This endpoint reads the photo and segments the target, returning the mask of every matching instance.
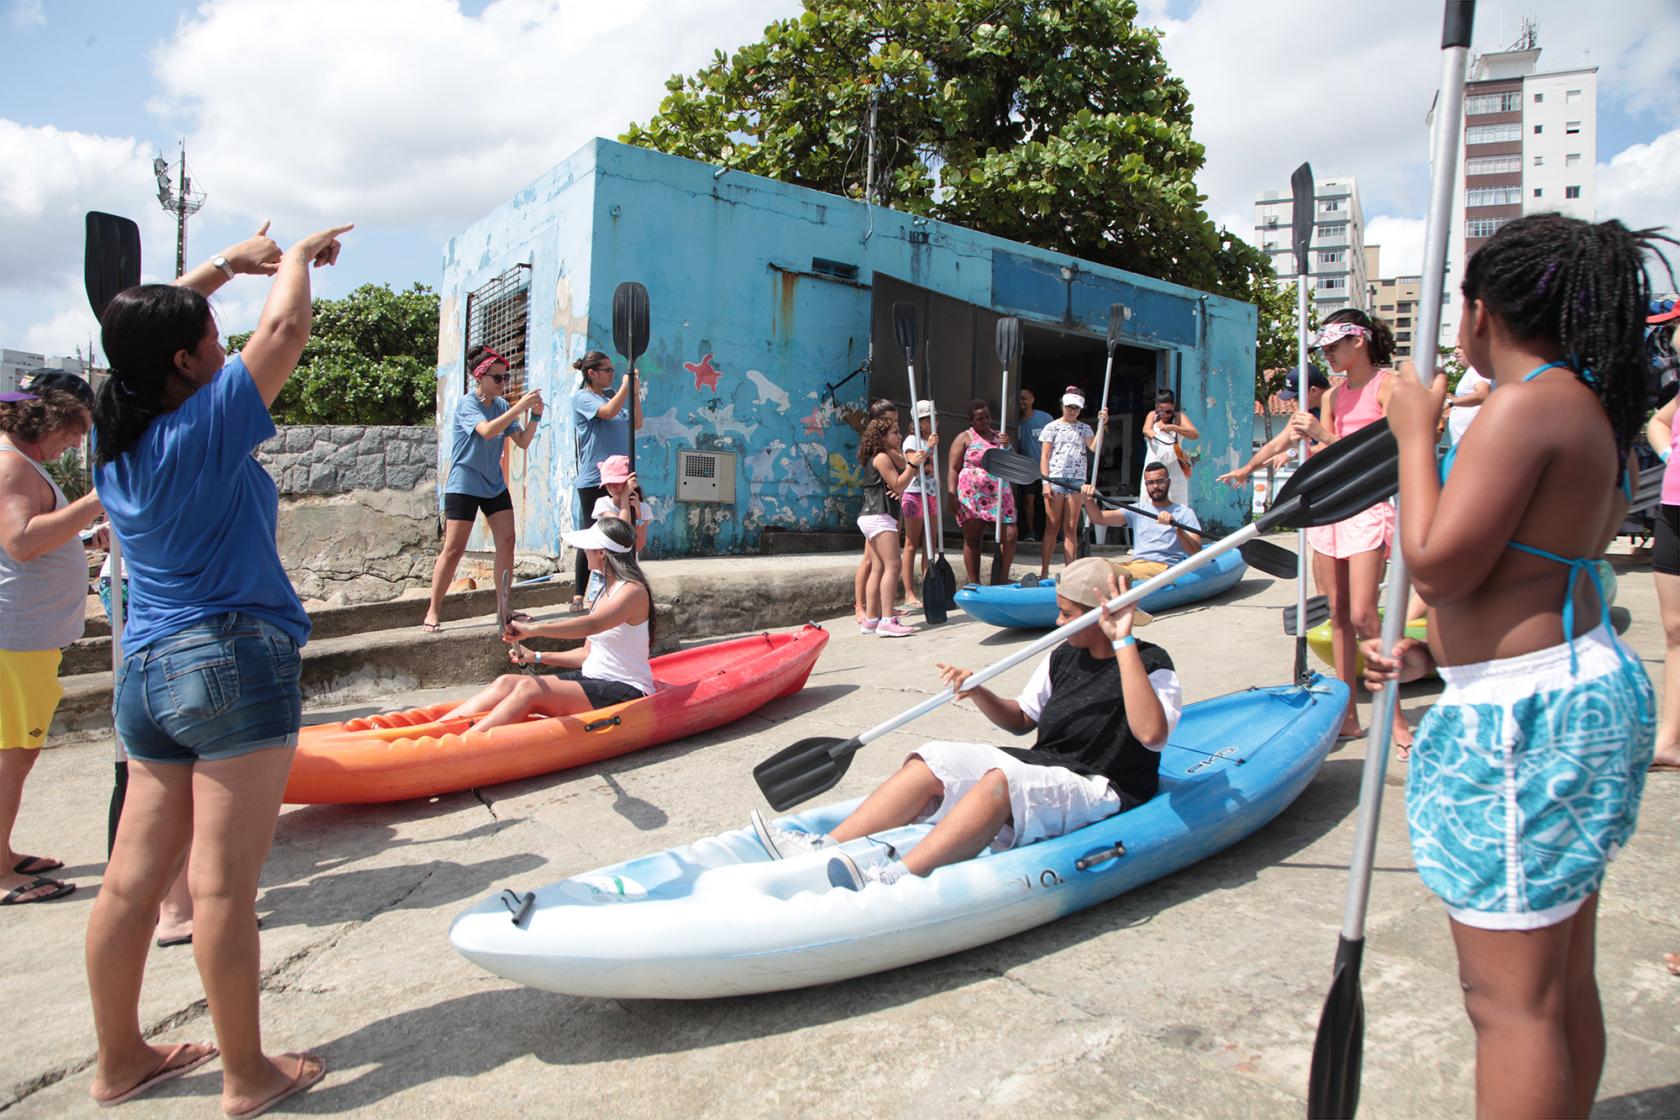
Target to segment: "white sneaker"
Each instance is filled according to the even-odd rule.
[[[772,826],[765,821],[759,811],[755,809],[749,814],[755,835],[773,860],[780,860],[810,853],[828,847],[830,842],[826,836],[803,831]]]
[[[831,887],[859,891],[863,888],[865,881],[864,874],[853,858],[841,849],[828,861],[827,874]]]

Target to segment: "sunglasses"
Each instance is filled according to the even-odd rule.
[[[483,375],[484,379],[494,381],[499,384],[506,382],[510,375],[506,373],[488,373]]]

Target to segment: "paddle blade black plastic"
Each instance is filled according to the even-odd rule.
[[[1314,226],[1315,184],[1310,163],[1303,162],[1291,176],[1292,206],[1292,243],[1298,276],[1309,273],[1309,252],[1311,236]]]
[[[613,336],[615,348],[633,362],[645,351],[649,342],[649,300],[647,290],[640,282],[621,282],[615,290],[613,298]]]
[[[1323,1008],[1314,1048],[1309,1081],[1308,1114],[1310,1120],[1351,1120],[1357,1109],[1361,1077],[1364,1018],[1360,970],[1364,942],[1341,938],[1338,945],[1332,985]]]
[[[1273,507],[1254,522],[1263,531],[1279,528],[1303,528],[1340,522],[1394,495],[1398,488],[1398,465],[1397,444],[1384,418],[1333,444],[1311,458],[1294,473],[1279,493]]]
[[[893,311],[895,337],[901,350],[905,352],[908,358],[912,358],[916,347],[917,333],[917,318],[915,306],[908,302],[894,302]]]
[[[133,220],[103,212],[91,211],[86,214],[86,237],[84,271],[86,292],[95,316],[101,319],[112,298],[120,291],[139,284],[141,274],[141,246],[138,226]]]
[[[1117,303],[1110,305],[1108,316],[1106,343],[1109,354],[1112,356],[1120,343],[1128,313],[1124,305]]]
[[[1298,568],[1296,553],[1266,540],[1255,539],[1240,545],[1239,552],[1250,567],[1275,578],[1295,578]]]
[[[1297,608],[1293,604],[1283,607],[1283,626],[1285,634],[1291,636],[1304,636],[1305,632],[1325,622],[1330,615],[1327,596],[1320,595],[1309,598],[1306,603],[1307,620],[1304,628],[1297,627]]]
[[[785,811],[834,787],[849,768],[854,752],[863,745],[857,738],[843,740],[835,737],[814,737],[801,740],[763,761],[754,768],[753,777],[768,802],[776,811]]]
[[[995,345],[998,358],[1004,369],[1018,371],[1023,349],[1019,319],[1014,317],[1006,317],[999,320],[996,327]],[[1006,409],[1009,402],[1000,402],[1000,408]]]
[[[956,580],[949,563],[943,556],[939,556],[930,565],[922,584],[921,593],[925,619],[929,625],[942,625],[947,621],[948,613],[955,605]]]
[[[1018,485],[1030,485],[1040,482],[1043,478],[1038,465],[1029,457],[1008,449],[994,448],[983,453],[982,464],[984,470],[1004,481]]]
[[[1642,472],[1638,486],[1626,512],[1629,516],[1650,510],[1660,503],[1662,490],[1664,470],[1649,468]]]

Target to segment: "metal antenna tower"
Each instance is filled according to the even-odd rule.
[[[207,199],[205,192],[193,189],[186,162],[184,140],[180,143],[180,160],[174,170],[161,155],[154,159],[153,168],[158,184],[158,198],[163,210],[175,215],[178,227],[176,277],[180,277],[185,269],[188,217],[202,209]]]

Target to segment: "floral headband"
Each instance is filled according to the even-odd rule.
[[[1356,323],[1348,321],[1341,321],[1327,325],[1321,330],[1314,344],[1315,348],[1323,349],[1345,338],[1357,336],[1370,340],[1372,336],[1371,331]]]
[[[484,350],[488,356],[473,368],[471,375],[474,380],[481,378],[490,368],[497,364],[512,365],[504,357],[492,349],[486,346]]]

